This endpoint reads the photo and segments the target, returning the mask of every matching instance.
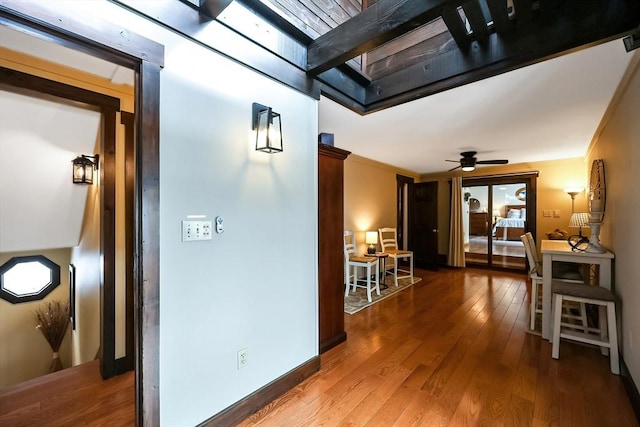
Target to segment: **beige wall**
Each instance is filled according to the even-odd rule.
[[[35,328],[36,324],[34,312],[41,304],[48,301],[59,300],[65,305],[68,301],[69,294],[68,279],[68,267],[70,256],[70,249],[56,249],[43,251],[28,251],[16,253],[0,253],[0,266],[15,256],[43,255],[60,266],[60,284],[43,300],[12,304],[0,298],[0,389],[49,373],[49,369],[52,359],[52,350],[41,332]],[[63,367],[71,367],[70,332],[69,328],[60,349],[60,357]]]
[[[537,228],[537,241],[546,238],[545,233],[559,228],[575,235],[578,230],[568,228],[572,208],[570,196],[564,192],[564,188],[577,185],[586,188],[587,180],[583,157],[552,161],[525,163],[491,167],[479,167],[473,172],[463,175],[471,176],[496,175],[510,173],[529,173],[533,171],[539,171],[537,182],[537,210],[536,214]],[[434,181],[439,181],[439,219],[439,253],[448,254],[449,204],[450,185],[448,179],[454,175],[447,174],[445,175],[424,175],[420,177],[421,182]],[[575,197],[575,211],[587,212],[587,202],[586,193],[582,193]],[[543,210],[559,211],[559,217],[543,217]],[[583,230],[583,234],[588,235],[588,230]]]
[[[344,167],[344,229],[354,231],[359,253],[366,252],[366,247],[364,240],[366,231],[377,231],[378,228],[391,226],[395,228],[397,224],[396,191],[396,178],[398,174],[417,179],[417,175],[408,171],[397,168],[352,154],[345,160]]]
[[[640,386],[640,227],[640,146],[640,51],[636,51],[627,75],[619,89],[618,94],[607,113],[601,127],[602,131],[590,148],[585,166],[585,173],[589,172],[593,159],[604,159],[606,186],[606,211],[600,235],[601,243],[615,254],[614,273],[615,280],[614,284],[615,292],[621,299],[621,331],[622,355],[636,386]]]

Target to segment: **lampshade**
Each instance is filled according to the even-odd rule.
[[[589,217],[588,213],[578,212],[577,213],[573,213],[570,219],[569,226],[570,227],[579,228],[583,227],[587,227],[589,223]]]
[[[369,245],[367,249],[367,253],[371,255],[376,253],[376,249],[375,245],[378,243],[378,236],[377,232],[373,231],[367,231],[365,234],[365,243]]]
[[[374,244],[374,245],[378,243],[378,233],[374,231],[367,231],[365,235],[365,243],[368,244]]]

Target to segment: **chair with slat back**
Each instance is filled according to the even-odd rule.
[[[529,265],[529,275],[531,279],[530,327],[530,330],[534,330],[536,315],[542,313],[542,293],[541,293],[543,277],[542,276],[542,264],[539,258],[532,233],[528,232],[520,237],[524,245]],[[584,303],[576,305],[570,303],[564,305],[562,320],[564,321],[563,326],[582,330],[583,332],[594,331],[594,329],[589,328],[586,313],[586,309]],[[568,283],[581,284],[585,283],[576,269],[566,269],[564,272],[557,269],[554,273],[554,279]]]
[[[349,295],[350,288],[355,292],[358,287],[366,288],[368,301],[372,303],[372,290],[376,291],[377,295],[380,295],[378,267],[378,258],[361,256],[357,256],[356,243],[353,231],[344,231],[345,283],[345,298]],[[359,268],[364,268],[366,276],[366,285],[360,285],[358,281],[365,282],[365,279],[358,279],[358,272]],[[372,274],[374,278],[372,287]]]
[[[398,279],[409,278],[413,283],[413,252],[411,251],[400,250],[397,241],[397,232],[396,228],[387,227],[378,229],[379,235],[379,241],[383,252],[388,254],[389,258],[393,259],[393,273],[395,284],[395,286],[398,286]],[[409,270],[398,268],[399,260],[406,259],[409,261]],[[406,274],[398,277],[398,272],[404,273]],[[387,265],[386,268],[389,269],[392,267]]]

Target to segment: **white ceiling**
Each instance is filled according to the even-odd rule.
[[[456,165],[444,159],[458,160],[461,151],[478,151],[477,160],[508,159],[510,163],[523,163],[584,156],[598,126],[633,55],[626,52],[620,39],[573,53],[368,115],[361,116],[326,98],[322,98],[319,107],[319,132],[333,133],[336,146],[350,151],[361,156],[389,164],[420,174],[445,172]]]

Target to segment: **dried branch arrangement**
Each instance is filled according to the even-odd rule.
[[[58,300],[53,300],[42,304],[35,310],[36,328],[40,330],[52,349],[53,353],[53,360],[50,368],[50,372],[61,370],[62,366],[58,353],[68,327],[70,322],[69,315],[69,304],[64,304]]]

